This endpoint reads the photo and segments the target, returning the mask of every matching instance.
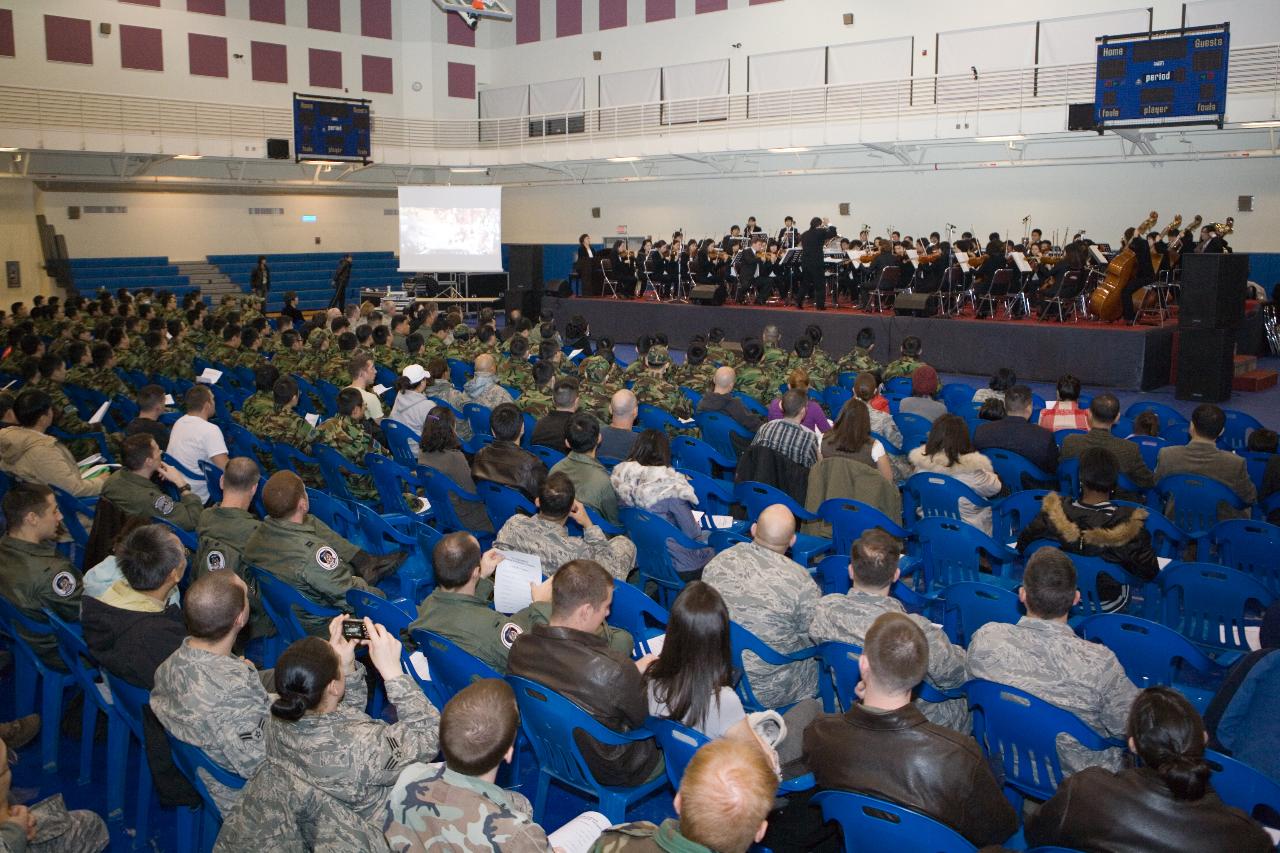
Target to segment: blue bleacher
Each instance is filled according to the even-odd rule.
[[[306,253],[265,255],[272,272],[272,286],[266,307],[268,311],[278,311],[283,305],[283,292],[292,291],[299,295],[298,307],[303,310],[325,308],[331,299],[332,275],[339,261],[347,253],[339,252]],[[378,288],[398,286],[402,279],[398,259],[392,251],[352,252],[353,264],[348,289],[348,298],[355,298],[359,289],[367,287]],[[217,266],[231,281],[246,291],[259,256],[255,254],[209,255],[207,261]]]
[[[168,256],[152,257],[80,258],[70,260],[74,284],[80,290],[90,292],[104,288],[108,290],[149,288],[166,290],[181,295],[193,289],[187,276],[178,274],[178,267],[170,263]]]

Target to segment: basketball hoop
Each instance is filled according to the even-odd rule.
[[[510,21],[514,19],[514,14],[502,0],[434,0],[435,5],[443,11],[456,13],[466,23],[468,27],[474,30],[482,18],[490,18],[495,20]]]

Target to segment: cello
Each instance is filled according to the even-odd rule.
[[[1135,272],[1137,257],[1126,244],[1107,266],[1104,280],[1096,287],[1090,299],[1091,312],[1105,322],[1112,322],[1124,314],[1121,299],[1122,291],[1132,278]],[[1154,226],[1158,219],[1158,213],[1152,210],[1146,220],[1133,231],[1135,235],[1144,234]]]

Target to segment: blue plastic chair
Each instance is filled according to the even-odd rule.
[[[431,677],[429,697],[434,694],[433,700],[440,709],[455,695],[475,680],[490,678],[501,679],[502,675],[494,670],[484,662],[441,635],[420,629],[410,631],[410,637],[427,659]]]
[[[1244,412],[1230,409],[1224,409],[1225,423],[1224,430],[1221,436],[1217,439],[1217,443],[1220,448],[1233,451],[1245,450],[1247,436],[1250,431],[1263,428],[1263,424],[1254,417]]]
[[[938,397],[946,406],[950,413],[963,416],[971,407],[975,390],[971,385],[964,383],[948,383],[940,390]]]
[[[1102,600],[1097,589],[1101,575],[1108,575],[1115,581],[1142,592],[1144,600],[1151,601],[1157,597],[1144,581],[1130,574],[1120,564],[1109,562],[1100,557],[1084,555],[1064,550],[1074,565],[1077,578],[1076,583],[1082,601],[1071,610],[1072,619],[1102,613]],[[1022,555],[1027,558],[1043,547],[1059,547],[1057,541],[1037,540],[1028,544]]]
[[[1154,471],[1158,464],[1159,452],[1166,447],[1172,446],[1172,442],[1160,437],[1152,436],[1135,436],[1127,439],[1138,446],[1144,462],[1148,469]]]
[[[347,482],[346,476],[371,476],[368,470],[352,462],[335,449],[324,444],[314,443],[311,449],[321,469],[326,488],[333,497],[346,501],[356,501]]]
[[[1204,538],[1218,522],[1220,504],[1235,510],[1241,510],[1246,505],[1230,488],[1218,481],[1203,476],[1186,474],[1176,474],[1165,477],[1155,484],[1154,493],[1158,508],[1178,527],[1197,540]]]
[[[295,588],[268,571],[255,566],[249,566],[250,572],[257,579],[260,598],[281,639],[286,645],[308,636],[297,616],[297,611],[328,619],[341,614],[340,610],[318,606],[305,597]]]
[[[943,604],[943,629],[953,644],[966,647],[975,632],[984,625],[992,622],[1016,624],[1025,613],[1015,592],[1007,588],[984,582],[965,581],[948,585],[940,594]]]
[[[457,420],[461,421],[467,419],[463,412],[444,399],[436,396],[432,396],[428,398],[433,401],[436,405],[440,406],[452,412]]]
[[[1275,595],[1280,596],[1280,527],[1265,522],[1242,519],[1235,519],[1218,523],[1209,532],[1207,539],[1218,563],[1250,575],[1263,584]]]
[[[1171,426],[1186,426],[1190,423],[1188,418],[1169,405],[1156,402],[1140,401],[1132,404],[1123,412],[1124,417],[1131,419],[1145,411],[1152,411],[1157,415],[1160,421],[1161,430]]]
[[[963,522],[941,517],[927,517],[917,523],[914,534],[919,544],[922,573],[917,591],[929,594],[936,594],[953,584],[966,581],[990,583],[1012,588],[1018,579],[1016,570],[1022,557],[1015,551],[996,541],[979,530]],[[981,559],[984,555],[992,571],[991,575],[980,571]]]
[[[1047,472],[1039,468],[1019,454],[999,448],[989,448],[981,451],[990,461],[1003,486],[1012,494],[1027,489],[1041,489],[1053,486],[1059,481],[1056,473]]]
[[[735,501],[735,490],[732,484],[722,479],[718,479],[696,470],[676,468],[687,477],[698,499],[698,509],[708,516],[713,515],[727,516],[731,514],[732,507]],[[710,529],[711,521],[704,517],[703,528]]]
[[[476,480],[476,493],[483,502],[486,512],[495,531],[499,531],[510,518],[517,515],[533,516],[539,514],[536,505],[517,489],[508,485],[485,480]]]
[[[743,427],[723,412],[698,412],[695,417],[702,439],[712,446],[718,453],[735,460],[740,453],[732,440],[735,436],[741,440],[740,444],[749,445],[754,437],[753,433]]]
[[[80,768],[77,784],[84,785],[90,783],[96,722],[98,713],[102,712],[109,723],[111,716],[110,701],[100,688],[104,683],[96,661],[85,643],[79,626],[65,622],[46,608],[43,613],[57,640],[59,656],[78,684],[84,696],[81,720]],[[58,734],[58,727],[52,727],[48,736],[56,738]],[[46,732],[42,729],[42,748]]]
[[[193,554],[199,549],[199,544],[197,536],[194,532],[184,530],[167,518],[156,516],[152,516],[152,523],[163,525],[171,531],[176,536],[187,551]]]
[[[917,517],[942,517],[961,521],[959,500],[963,498],[978,508],[992,507],[993,503],[977,494],[972,488],[952,477],[939,473],[921,472],[910,477],[903,486],[904,518],[909,529],[918,524]]]
[[[193,471],[184,466],[169,454],[167,452],[162,454],[162,458],[164,462],[174,468],[186,478],[189,483],[205,482],[205,478],[204,474],[198,471]]]
[[[1254,578],[1236,570],[1208,563],[1170,563],[1159,573],[1156,582],[1162,593],[1157,620],[1181,634],[1197,646],[1216,652],[1226,651],[1244,654],[1250,651],[1243,632],[1246,624],[1259,624],[1262,612],[1276,597]],[[1220,662],[1229,662],[1220,656]]]
[[[412,429],[402,423],[389,418],[385,418],[381,423],[381,428],[394,461],[403,466],[411,467],[417,464],[417,450],[419,436],[414,434]]]
[[[1070,428],[1055,430],[1054,437],[1056,445],[1061,448],[1067,438],[1073,435],[1083,435],[1087,434],[1087,430]]]
[[[603,785],[596,781],[575,741],[574,734],[579,731],[603,745],[625,745],[652,739],[652,733],[642,729],[629,732],[616,732],[600,724],[579,706],[552,690],[537,683],[517,676],[507,676],[516,694],[522,729],[532,745],[540,767],[534,802],[534,820],[544,819],[549,786],[553,780],[599,802],[599,809],[612,824],[624,822],[630,807],[665,785],[665,776],[659,776],[638,786],[628,788]]]
[[[912,392],[912,379],[908,376],[890,378],[883,382],[883,390],[886,392],[905,396],[909,396]]]
[[[149,819],[152,796],[152,777],[149,762],[146,755],[146,740],[144,732],[143,709],[149,702],[149,691],[129,684],[107,672],[102,673],[110,689],[113,717],[118,724],[108,727],[108,755],[113,756],[127,754],[130,739],[137,742],[139,751],[133,843],[133,850],[145,844],[148,837]],[[109,765],[108,774],[118,779],[119,790],[123,790],[125,767],[123,761],[118,767]],[[111,808],[109,813],[115,813],[115,809]],[[109,781],[109,790],[114,783]]]
[[[1022,530],[1040,513],[1044,497],[1050,492],[1046,490],[1025,490],[1015,492],[995,503],[992,508],[993,539],[1005,543],[1015,542]]]
[[[861,678],[859,664],[863,649],[852,643],[828,641],[816,646],[816,654],[821,670],[819,678],[819,695],[826,713],[842,713],[858,702],[855,689]]]
[[[453,359],[448,359],[450,377],[450,381],[456,389],[461,390],[468,380],[474,375],[472,365],[464,361]]]
[[[1280,815],[1280,784],[1266,775],[1236,759],[1216,751],[1206,749],[1205,758],[1213,771],[1209,782],[1223,802],[1242,811],[1269,826],[1275,826],[1275,815]]]
[[[771,666],[777,666],[814,659],[818,654],[817,646],[805,648],[791,653],[778,652],[749,630],[736,622],[730,621],[730,644],[734,667],[743,674],[734,688],[747,712],[759,711],[768,709],[756,698],[745,669],[743,656],[746,651],[752,653],[764,663]]]
[[[829,498],[819,505],[816,515],[832,526],[832,553],[848,556],[851,552],[852,545],[867,529],[879,528],[900,539],[906,539],[909,534],[903,527],[876,508],[851,498]]]
[[[678,387],[683,396],[690,400],[693,409],[696,411],[701,401],[703,394],[687,386],[682,386]]]
[[[309,469],[315,471],[319,471],[319,464],[317,459],[304,453],[291,445],[281,442],[277,442],[272,445],[271,456],[278,470],[290,471],[301,476],[303,472]]]
[[[367,453],[364,462],[371,475],[379,497],[379,505],[382,512],[387,514],[415,520],[431,517],[431,509],[419,514],[416,510],[418,506],[410,506],[405,497],[406,493],[415,494],[421,484],[413,468],[405,466],[378,453]]]
[[[908,412],[899,412],[894,414],[893,418],[902,436],[901,450],[907,452],[926,443],[933,423],[922,416]]]
[[[431,567],[418,551],[414,519],[403,517],[382,517],[365,504],[353,504],[357,514],[360,534],[357,541],[364,551],[380,556],[403,551],[407,556],[394,574],[383,579],[379,584],[380,588],[389,593],[393,592],[401,598],[416,603],[429,594],[434,584],[434,574]]]
[[[671,719],[648,716],[644,727],[652,732],[663,753],[667,777],[672,789],[678,791],[684,772],[697,750],[712,740],[697,730]],[[813,774],[804,775],[783,781],[778,788],[778,796],[784,796],[788,793],[814,788]]]
[[[822,393],[822,401],[834,420],[853,396],[849,390],[839,385],[832,385],[824,389]]]
[[[696,428],[695,424],[685,424],[666,411],[656,406],[641,402],[638,406],[636,424],[642,428],[663,431],[669,430],[673,431],[692,430]]]
[[[824,821],[838,822],[844,839],[844,848],[847,853],[862,851],[943,851],[947,853],[969,853],[978,849],[956,831],[940,822],[913,810],[866,795],[847,791],[825,790],[814,795],[810,804],[820,807]]]
[[[637,546],[636,566],[638,574],[638,584],[643,590],[649,582],[656,583],[659,603],[668,609],[685,584],[675,568],[668,546],[669,542],[691,549],[706,548],[707,544],[687,538],[679,529],[665,520],[646,511],[634,508],[621,508],[620,517],[629,539]]]
[[[543,445],[534,444],[528,449],[543,462],[549,470],[557,464],[566,458],[566,453]]]
[[[231,456],[246,456],[257,459],[262,455],[269,455],[271,450],[271,443],[258,437],[242,426],[234,422],[230,422],[224,427],[224,431]]]
[[[651,599],[640,589],[623,581],[614,579],[614,595],[608,619],[610,625],[627,630],[633,637],[633,657],[639,658],[651,651],[648,640],[665,632],[669,619],[669,612]]]
[[[72,541],[68,558],[74,565],[79,566],[87,549],[89,534],[80,517],[93,519],[97,498],[81,498],[74,496],[57,486],[49,484],[55,496],[55,501],[63,516],[63,523]]]
[[[734,492],[736,500],[746,508],[747,522],[754,522],[765,509],[774,504],[780,504],[788,508],[796,518],[797,524],[818,519],[818,515],[807,510],[784,492],[770,485],[753,481],[736,483]],[[810,535],[797,533],[789,554],[801,565],[807,566],[833,549],[832,539]]]
[[[1190,535],[1176,526],[1157,510],[1139,503],[1117,499],[1112,499],[1114,504],[1144,509],[1147,515],[1144,527],[1151,537],[1153,549],[1158,556],[1173,560],[1180,559],[1194,541]]]
[[[334,416],[337,412],[337,400],[340,390],[334,384],[322,379],[316,379],[312,385],[312,387],[319,397],[324,407],[326,416]]]
[[[198,467],[204,479],[209,495],[209,505],[215,505],[221,502],[223,494],[222,483],[222,475],[223,471],[210,461],[202,459],[198,461]],[[247,455],[251,458],[257,460],[257,456]]]
[[[327,493],[307,486],[306,490],[309,504],[309,513],[319,519],[336,533],[349,540],[356,538],[358,534],[358,519],[350,504],[332,497]]]
[[[747,410],[760,417],[768,419],[768,409],[755,398],[741,391],[736,390],[731,392],[733,396],[739,399]]]
[[[14,711],[17,718],[34,712],[36,696],[40,696],[41,736],[41,760],[44,771],[55,772],[58,766],[58,747],[63,706],[63,696],[66,689],[77,686],[77,677],[70,673],[62,673],[46,665],[35,651],[17,632],[19,628],[30,636],[55,636],[53,628],[24,614],[6,598],[0,595],[0,632],[11,638],[9,644],[13,652],[15,669],[14,684]],[[40,680],[40,692],[36,692],[36,680]]]
[[[491,410],[487,407],[474,403],[466,403],[463,408],[465,417],[475,435],[491,435],[491,428],[490,424]]]
[[[483,549],[492,545],[494,534],[469,530],[463,523],[456,512],[450,498],[455,496],[462,500],[477,503],[481,501],[479,495],[467,491],[457,484],[445,474],[431,467],[419,465],[415,470],[431,505],[434,522],[433,526],[443,533],[462,531],[473,532]]]
[[[199,748],[168,735],[173,761],[175,765],[200,796],[201,806],[195,809],[183,808],[178,809],[178,853],[194,849],[206,853],[212,849],[221,826],[223,817],[201,774],[206,774],[225,787],[235,790],[241,789],[246,783],[245,779],[226,770],[214,762]]]
[[[1176,631],[1158,623],[1124,614],[1110,613],[1089,616],[1075,626],[1077,633],[1084,639],[1100,643],[1114,652],[1131,681],[1141,688],[1158,685],[1173,687],[1184,693],[1202,714],[1226,673],[1226,669],[1212,660]],[[1194,670],[1194,684],[1188,684],[1185,677],[1187,670]]]
[[[818,583],[823,595],[836,594],[845,594],[851,589],[851,580],[849,576],[850,557],[844,554],[838,553],[824,557],[814,569],[815,579]]]
[[[687,435],[676,435],[670,441],[675,466],[682,469],[693,470],[708,476],[732,481],[732,472],[737,466],[736,456],[725,456],[706,442]],[[722,473],[717,473],[717,466]]]
[[[973,718],[973,733],[984,753],[1003,767],[1005,788],[1041,801],[1049,799],[1063,780],[1064,775],[1056,746],[1057,735],[1065,734],[1079,742],[1084,748],[1097,751],[1124,745],[1121,741],[1106,738],[1096,733],[1074,715],[1016,688],[984,680],[972,680],[965,686]]]

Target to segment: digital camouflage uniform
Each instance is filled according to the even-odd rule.
[[[510,394],[499,384],[496,375],[475,375],[464,386],[463,391],[469,397],[470,401],[486,407],[492,410],[503,403],[513,402]]]
[[[640,403],[645,403],[656,406],[678,418],[686,419],[692,417],[692,406],[690,401],[668,377],[663,369],[671,364],[667,348],[661,345],[654,345],[645,356],[644,361],[648,368],[634,379],[631,389]]]
[[[728,366],[735,367],[743,362],[740,353],[733,351],[721,344],[707,344],[707,361],[712,362],[720,366]]]
[[[543,575],[550,577],[564,564],[575,559],[588,559],[596,561],[617,579],[625,581],[635,565],[636,547],[625,535],[610,539],[596,524],[586,528],[582,537],[571,537],[563,524],[545,519],[539,515],[530,517],[516,515],[508,519],[496,536],[495,545],[499,549],[537,555],[541,559]]]
[[[248,511],[232,507],[214,506],[206,509],[201,513],[196,529],[199,547],[192,561],[192,581],[197,580],[211,571],[230,570],[236,573],[248,588],[250,608],[250,632],[252,637],[270,636],[277,633],[261,602],[257,580],[248,570],[248,564],[243,555],[247,542],[262,522]]]
[[[43,391],[50,397],[54,414],[53,427],[73,435],[95,432],[98,428],[82,419],[77,408],[63,392],[61,383],[56,383],[49,379],[43,378],[32,386]],[[84,458],[98,451],[98,444],[92,439],[63,439],[65,443],[77,459]]]
[[[825,595],[819,601],[808,632],[815,643],[830,641],[849,643],[862,647],[867,633],[875,619],[885,613],[905,613],[905,608],[897,599],[863,592],[855,589],[845,594]],[[921,615],[907,614],[924,634],[928,644],[928,681],[941,691],[962,687],[966,679],[964,649],[953,645],[940,628]],[[916,705],[931,722],[964,733],[970,732],[971,722],[966,700],[962,698],[938,703],[916,700]]]
[[[678,819],[667,819],[659,826],[647,821],[637,821],[611,827],[601,834],[588,853],[716,853],[709,848],[685,838],[680,832]]]
[[[29,807],[35,822],[35,836],[29,842],[16,824],[7,821],[0,825],[0,852],[9,853],[99,853],[107,848],[110,838],[105,822],[97,813],[86,809],[68,810],[61,794],[55,794]]]
[[[176,738],[199,748],[217,765],[245,779],[251,778],[265,759],[264,730],[270,715],[271,698],[265,682],[273,683],[273,671],[259,672],[239,657],[217,654],[193,647],[189,638],[157,668],[149,705],[166,730]],[[223,816],[227,815],[239,799],[240,791],[224,786],[202,771],[202,777]]]
[[[744,363],[736,372],[735,390],[744,393],[764,405],[768,404],[776,394],[777,385],[772,383],[770,374],[758,364]]]
[[[882,377],[882,381],[886,382],[891,379],[902,377],[910,378],[911,376],[918,367],[925,366],[925,362],[919,360],[911,357],[903,356],[889,363],[885,368]]]
[[[733,620],[778,652],[789,653],[810,647],[809,625],[820,596],[819,588],[805,569],[786,556],[752,542],[738,544],[712,558],[704,567],[702,579],[720,593]],[[745,674],[757,699],[766,707],[774,708],[817,695],[818,666],[811,660],[776,666],[765,664],[748,651],[744,656]]]
[[[73,623],[79,622],[83,585],[81,573],[64,557],[57,552],[53,542],[34,544],[5,535],[0,542],[0,594],[28,617],[43,623],[45,619],[42,610],[47,608],[60,618]],[[28,643],[45,664],[62,673],[66,668],[58,654],[56,639],[50,634],[35,636],[17,627],[17,634]]]
[[[369,585],[353,571],[352,560],[361,550],[340,536],[314,516],[309,515],[301,523],[269,518],[251,535],[245,546],[244,559],[295,587],[304,596],[322,607],[347,609],[346,592],[353,587],[384,596],[381,591]],[[313,636],[327,637],[328,619],[300,613],[298,618],[306,631]]]
[[[462,775],[449,769],[442,763],[414,764],[404,769],[391,791],[385,810],[383,832],[393,853],[423,853],[440,850],[505,853],[547,853],[550,849],[545,831],[533,820],[533,807],[526,797],[476,777]]]
[[[453,387],[446,378],[442,379],[433,378],[431,383],[423,392],[424,396],[431,398],[437,398],[447,403],[459,412],[463,411],[466,405],[473,402],[467,395]],[[473,436],[473,430],[469,421],[463,417],[456,420],[455,431],[461,441],[469,441]]]
[[[331,447],[352,463],[363,469],[365,456],[371,452],[380,452],[379,446],[362,424],[348,415],[337,415],[319,424],[312,441]],[[364,501],[377,501],[378,494],[371,475],[346,476],[347,486],[355,498]]]
[[[184,491],[176,501],[153,481],[134,472],[122,468],[115,471],[106,480],[101,493],[102,498],[108,500],[119,510],[129,515],[143,516],[147,518],[158,517],[170,522],[186,531],[194,531],[202,512],[203,502],[191,489]]]
[[[1101,736],[1124,739],[1129,711],[1139,689],[1131,682],[1113,652],[1103,645],[1080,639],[1069,625],[1024,615],[1017,624],[989,623],[974,632],[967,650],[968,678],[988,680],[1020,689],[1071,713]],[[1066,735],[1058,736],[1058,752],[1064,774],[1070,775],[1095,764],[1116,773],[1123,768],[1125,749],[1116,746],[1100,752],[1088,750]]]

